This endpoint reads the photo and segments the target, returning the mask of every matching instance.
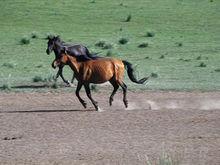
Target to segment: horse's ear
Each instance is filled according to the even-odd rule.
[[[56,36],[56,40],[59,41],[60,41],[60,36],[58,36],[60,35]]]
[[[50,40],[50,38],[51,37],[47,36],[43,39],[48,40]]]
[[[53,35],[49,35],[44,39],[51,40],[55,37]]]

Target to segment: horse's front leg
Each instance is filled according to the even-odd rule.
[[[64,65],[60,66],[59,65],[59,69],[56,76],[56,79],[60,76],[64,82],[68,85],[70,85],[70,82],[64,78],[62,72],[63,74],[63,69]]]
[[[73,78],[72,76],[71,83],[73,84],[75,77],[75,73],[73,73]]]
[[[85,109],[87,107],[86,104],[86,102],[80,97],[79,92],[83,84],[80,82],[78,82],[75,94],[76,94],[77,97]]]
[[[91,101],[97,111],[101,110],[100,109],[98,106],[98,103],[92,98],[90,89],[89,84],[84,84],[84,87],[86,91],[86,93],[88,97]]]

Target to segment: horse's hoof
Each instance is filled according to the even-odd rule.
[[[111,106],[113,101],[114,100],[110,98],[109,101],[109,105]]]
[[[87,108],[87,106],[86,102],[82,102],[83,107],[86,108]]]
[[[98,107],[95,109],[99,112],[104,112],[104,110]]]
[[[68,87],[74,87],[74,84],[70,83],[69,82]]]
[[[66,87],[70,87],[70,83],[71,84],[68,80],[66,82],[65,80],[65,85]]]
[[[127,109],[128,107],[128,101],[124,101],[124,104]]]

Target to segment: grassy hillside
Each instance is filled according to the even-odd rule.
[[[47,56],[45,52],[46,50],[47,42],[44,38],[50,33],[56,34],[60,35],[62,39],[68,42],[81,43],[89,47],[92,52],[101,52],[102,57],[108,55],[128,60],[137,66],[137,75],[142,76],[152,74],[156,77],[151,79],[147,86],[142,87],[138,86],[140,88],[150,89],[201,90],[220,90],[220,25],[220,1],[216,0],[136,0],[138,1],[130,0],[86,0],[78,1],[70,0],[60,1],[50,0],[46,1],[42,0],[35,1],[23,0],[0,0],[0,8],[1,6],[0,16],[0,87],[9,84],[12,86],[31,83],[33,78],[37,76],[47,79],[57,72],[51,68],[51,63],[55,55]],[[100,41],[105,41],[112,49],[103,49],[94,45]],[[72,73],[66,66],[64,75],[70,79]],[[26,37],[30,40],[30,44],[21,44],[21,40]],[[121,38],[129,42],[125,44],[119,44]],[[138,87],[127,80],[125,81],[134,87]]]

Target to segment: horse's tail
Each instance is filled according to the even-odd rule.
[[[139,84],[142,84],[147,81],[149,77],[145,77],[139,80],[138,81],[134,74],[134,70],[132,66],[132,64],[127,61],[123,61],[125,60],[122,61],[126,68],[128,75],[128,76],[132,82]]]

